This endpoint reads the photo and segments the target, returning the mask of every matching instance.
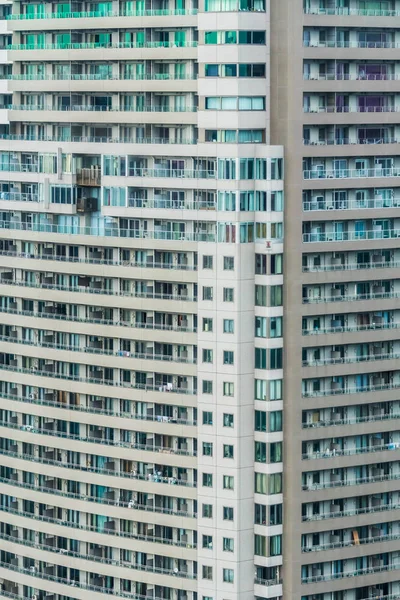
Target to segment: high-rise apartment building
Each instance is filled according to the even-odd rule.
[[[400,598],[400,328],[399,228],[400,124],[400,0],[174,0],[48,1],[0,1],[0,596],[20,600],[102,600],[109,596],[139,600],[384,600]]]

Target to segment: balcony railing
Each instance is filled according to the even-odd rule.
[[[177,538],[172,540],[164,537],[162,537],[143,535],[131,532],[119,531],[112,529],[103,528],[87,525],[83,525],[79,523],[48,517],[8,507],[3,505],[4,506],[0,506],[0,511],[41,522],[48,523],[72,529],[76,529],[82,531],[88,531],[104,535],[133,539],[145,542],[169,545],[179,547],[193,549],[197,548],[197,544],[193,544],[188,542],[183,542]],[[68,535],[73,535],[73,532],[68,532]],[[135,502],[134,509],[138,508]]]
[[[27,193],[11,192],[0,192],[0,201],[26,202],[39,202],[41,201],[38,194]]]
[[[24,104],[20,105],[12,104],[7,106],[7,109],[17,111],[41,111],[64,112],[110,112],[117,113],[121,112],[140,113],[166,113],[197,112],[197,107],[188,105],[179,106],[145,105],[139,108],[121,105],[117,106],[98,106],[89,104],[81,105],[67,105],[63,106],[39,104],[35,105],[31,104]]]
[[[344,137],[340,138],[329,138],[314,140],[307,139],[303,138],[303,144],[307,146],[329,146],[336,145],[334,146],[353,145],[367,145],[374,144],[372,145],[383,144],[396,144],[400,143],[400,138],[391,137],[385,136],[387,137],[369,138],[355,138],[357,137],[348,138]]]
[[[396,80],[400,79],[400,75],[395,73],[376,73],[354,74],[337,72],[319,73],[320,72],[311,73],[303,72],[303,80],[310,80],[315,81],[319,80],[342,81],[344,80],[349,81],[377,81]]]
[[[38,12],[31,14],[11,14],[6,17],[7,20],[30,20],[63,19],[86,18],[91,18],[128,17],[168,16],[178,16],[197,15],[198,11],[197,9],[153,9],[149,10],[127,10],[113,11],[109,10],[93,11],[63,12],[52,13]]]
[[[354,354],[353,356],[343,356],[336,358],[326,357],[318,359],[311,358],[307,360],[302,361],[302,367],[315,367],[327,365],[338,364],[349,364],[363,362],[386,360],[396,360],[400,359],[400,353],[392,352],[382,352],[378,354],[367,354],[360,356]]]
[[[400,388],[400,383],[393,383],[371,384],[360,386],[348,386],[341,388],[329,388],[317,390],[307,391],[303,391],[302,397],[308,398],[323,397],[325,396],[340,395],[359,394],[371,392],[392,390]]]
[[[398,208],[400,205],[400,197],[381,198],[375,197],[372,197],[361,200],[334,201],[320,200],[303,201],[303,211],[314,211],[337,210],[356,210],[375,209]]]
[[[193,170],[189,169],[168,169],[160,167],[152,168],[148,168],[128,168],[127,177],[153,177],[157,178],[192,179],[217,179],[217,171],[200,169]],[[146,200],[142,201],[146,203]]]
[[[344,572],[325,574],[327,575],[319,575],[307,577],[302,577],[302,583],[312,583],[324,581],[328,581],[341,579],[350,577],[361,576],[366,576],[372,574],[379,573],[388,572],[400,569],[400,562],[396,563],[374,567],[368,567],[360,569],[353,568],[354,570]]]
[[[368,240],[396,239],[400,237],[400,229],[388,229],[383,231],[375,229],[366,229],[361,231],[347,231],[336,232],[332,231],[328,232],[308,233],[303,233],[302,240],[303,238],[303,243],[328,242],[336,242]]]
[[[16,258],[33,259],[48,261],[59,261],[69,263],[85,264],[102,265],[135,268],[148,268],[172,270],[190,270],[197,271],[197,267],[180,263],[174,263],[143,261],[128,261],[99,258],[82,258],[65,256],[53,254],[54,255],[26,253],[23,253],[0,250],[0,256],[12,256]]]
[[[311,546],[302,546],[302,553],[311,552],[315,552],[356,546],[354,540],[350,540],[346,541],[337,542],[322,544]],[[367,545],[377,543],[394,541],[400,539],[400,534],[386,534],[380,536],[364,538],[359,538],[357,545]]]
[[[193,358],[176,356],[163,354],[130,352],[121,350],[113,351],[105,349],[90,347],[87,345],[75,346],[53,342],[47,342],[42,340],[35,342],[14,337],[0,335],[0,342],[26,345],[31,347],[46,348],[71,352],[75,352],[91,354],[96,354],[116,357],[121,358],[125,358],[166,362],[190,364],[196,364],[197,360]]]
[[[132,450],[137,450],[156,453],[178,455],[194,457],[197,456],[197,452],[192,450],[183,450],[176,447],[171,447],[159,446],[156,444],[141,444],[134,442],[129,442],[110,440],[94,437],[96,436],[82,436],[74,434],[67,434],[37,427],[22,426],[6,421],[0,421],[0,427],[23,431],[29,434],[35,434],[45,436],[50,436],[65,439],[69,439],[87,443],[111,446],[117,448],[128,448]]]
[[[310,266],[303,266],[302,271],[305,272],[326,272],[337,271],[358,270],[388,268],[400,268],[400,261],[372,261],[367,263],[350,263],[338,264]]]
[[[169,230],[167,231],[162,230],[128,229],[118,229],[110,224],[109,229],[106,225],[104,230],[88,226],[69,226],[35,223],[21,223],[6,221],[0,221],[0,229],[10,230],[29,231],[70,235],[83,235],[107,237],[115,237],[141,239],[146,239],[165,240],[183,242],[183,241],[210,242],[215,242],[215,233],[193,233]]]
[[[112,49],[145,49],[162,48],[166,49],[175,48],[197,48],[198,45],[197,41],[184,41],[176,43],[174,42],[158,41],[136,42],[121,42],[98,42],[54,43],[17,44],[11,44],[6,47],[7,51],[32,50],[64,50]]]
[[[5,561],[0,561],[0,567],[13,572],[33,577],[40,581],[41,579],[68,586],[66,591],[69,595],[73,587],[84,590],[87,590],[115,597],[127,598],[131,600],[148,600],[148,596],[139,595],[121,591],[122,590],[117,591],[113,588],[106,587],[83,583],[79,581],[71,579],[66,579],[52,575],[33,569],[17,566]],[[151,597],[155,600],[162,600],[162,598],[156,597]]]
[[[400,473],[379,475],[374,476],[364,477],[356,477],[349,479],[340,480],[334,481],[328,481],[321,483],[317,483],[303,484],[302,488],[304,492],[305,491],[313,491],[337,487],[344,487],[367,484],[381,482],[394,481],[398,481],[400,478]]]
[[[309,107],[303,107],[303,112],[308,114],[329,113],[396,113],[400,111],[400,107],[387,105],[383,105],[381,106],[353,106],[355,107],[347,106],[327,106],[315,108]],[[9,107],[12,108],[12,105]]]
[[[88,317],[82,318],[70,315],[57,314],[14,309],[10,308],[0,307],[0,312],[17,315],[21,315],[38,318],[61,320],[65,322],[93,323],[108,326],[135,328],[153,330],[184,332],[196,333],[198,328],[190,328],[186,326],[181,326],[166,325],[154,323],[143,323],[135,321],[134,323],[123,321]]]
[[[120,499],[112,500],[102,497],[89,496],[84,494],[78,494],[49,487],[36,485],[21,481],[10,480],[10,478],[0,477],[0,482],[7,485],[31,490],[35,492],[44,493],[50,495],[49,504],[51,501],[51,496],[60,496],[90,503],[90,502],[101,505],[114,506],[125,509],[145,511],[145,512],[165,514],[188,518],[197,518],[197,514],[186,511],[170,509],[161,507],[154,504],[140,504],[133,500],[125,501]],[[14,489],[9,492],[14,494]],[[129,515],[131,519],[133,515]]]
[[[267,587],[278,585],[282,585],[283,581],[282,579],[271,579],[267,580],[256,576],[254,580],[254,584],[261,585]]]
[[[363,331],[388,330],[387,329],[400,329],[400,323],[393,322],[385,323],[372,323],[364,325],[346,325],[330,327],[325,327],[310,329],[303,329],[302,334],[305,335],[310,335],[331,334],[348,332]]]
[[[303,298],[303,304],[315,303],[344,302],[363,301],[367,300],[380,299],[391,299],[400,297],[400,292],[393,291],[387,292],[384,291],[380,292],[372,292],[368,293],[360,294],[349,295],[345,293],[336,295],[327,295],[323,297],[315,297]]]
[[[349,40],[345,41],[341,40],[328,40],[324,41],[314,40],[303,40],[303,47],[314,48],[342,48],[381,49],[393,49],[400,48],[400,43],[395,41],[377,41],[373,42],[356,40]]]
[[[303,171],[303,175],[304,179],[330,179],[357,178],[355,179],[364,178],[400,177],[400,169],[396,168],[364,168],[362,169],[341,169],[307,170]]]
[[[303,423],[302,426],[303,429],[326,427],[349,425],[371,422],[377,422],[398,419],[400,419],[400,413],[391,413],[387,414],[372,415],[361,417],[350,417],[335,419],[327,419],[318,421],[314,421],[309,423]]]
[[[70,292],[74,292],[90,294],[127,297],[160,300],[173,300],[189,302],[197,302],[197,297],[187,295],[159,293],[155,292],[126,292],[118,290],[99,288],[92,288],[84,286],[69,286],[57,284],[47,284],[42,282],[38,283],[29,282],[18,280],[8,280],[0,278],[0,285],[6,285],[33,288],[56,290],[62,290]]]
[[[369,446],[357,448],[356,447],[352,448],[344,449],[322,451],[318,452],[304,453],[302,455],[302,460],[327,459],[346,456],[350,456],[384,451],[399,450],[400,444],[394,443],[385,444],[374,446]]]
[[[126,137],[96,136],[66,136],[68,135],[56,136],[32,135],[0,133],[0,139],[11,141],[46,142],[82,143],[107,144],[113,143],[118,144],[159,144],[163,145],[168,144],[188,145],[197,144],[197,139],[193,138],[184,138],[177,140],[166,137],[140,137],[136,138]]]
[[[41,544],[37,542],[8,535],[4,533],[0,533],[0,539],[22,546],[33,548],[37,551],[41,551],[55,553],[62,556],[77,558],[92,562],[111,565],[128,569],[150,572],[162,575],[172,576],[185,579],[197,579],[197,576],[186,571],[170,569],[136,563],[129,561],[123,561],[96,556],[93,554],[84,554],[79,552]],[[118,596],[117,592],[115,595]]]
[[[316,6],[309,7],[304,7],[304,14],[319,15],[346,16],[378,17],[396,17],[400,16],[400,11],[385,9],[369,9],[355,8],[341,7],[323,8]]]
[[[175,485],[184,487],[197,488],[196,483],[192,483],[183,479],[178,479],[175,477],[165,477],[161,475],[151,475],[145,476],[141,474],[129,472],[111,470],[92,466],[80,465],[73,463],[66,462],[65,460],[59,461],[35,456],[31,454],[18,453],[2,449],[0,449],[0,455],[7,456],[28,461],[40,464],[54,466],[63,469],[70,469],[113,477],[118,479],[123,478],[128,478],[132,480],[136,480],[164,484]]]
[[[171,80],[195,80],[198,78],[195,74],[163,73],[137,73],[126,75],[121,74],[117,75],[104,73],[64,73],[46,74],[42,73],[28,74],[24,73],[22,74],[10,74],[0,79],[14,80],[19,81],[51,81],[55,80],[58,81],[62,80],[69,81],[115,80],[126,81],[147,81],[154,80],[158,81]]]
[[[343,511],[331,512],[330,514],[329,512],[304,516],[302,517],[302,521],[306,521],[306,522],[322,520],[334,518],[341,518],[358,515],[365,514],[371,514],[377,512],[383,512],[393,510],[400,510],[400,504],[393,503],[393,504],[375,506],[371,506],[359,508],[350,509]]]
[[[120,417],[120,418],[162,423],[164,427],[168,428],[164,430],[167,434],[169,424],[189,425],[196,426],[198,421],[193,421],[186,419],[160,415],[143,415],[136,413],[126,412],[104,408],[98,408],[76,404],[66,403],[48,400],[37,397],[33,393],[28,396],[19,396],[1,391],[0,396],[3,400],[7,399],[16,402],[56,408],[62,410],[82,412],[95,415],[106,416]],[[111,398],[112,401],[121,402],[117,399]]]
[[[23,373],[30,375],[73,381],[78,381],[84,383],[88,383],[95,384],[100,386],[105,385],[105,386],[120,387],[127,389],[158,392],[162,393],[192,395],[196,395],[197,391],[186,388],[179,387],[169,387],[165,385],[154,385],[131,383],[103,378],[91,377],[81,377],[69,374],[50,372],[45,370],[33,369],[21,367],[15,367],[11,365],[0,364],[0,370],[4,370]]]

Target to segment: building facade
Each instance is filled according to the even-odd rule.
[[[400,598],[400,501],[399,296],[398,155],[400,0],[153,0],[68,3],[2,0],[0,11],[0,597],[35,600],[100,600],[110,596],[140,600],[363,600]]]
[[[198,7],[195,0],[116,2],[3,2],[2,120],[0,127],[0,345],[0,574],[3,597],[45,600],[115,598],[182,600],[282,597],[282,460],[283,148],[270,143],[269,89],[270,9],[265,0],[210,0]]]

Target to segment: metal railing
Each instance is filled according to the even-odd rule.
[[[7,343],[26,345],[31,347],[44,348],[48,348],[65,351],[92,354],[96,354],[121,358],[129,358],[133,359],[157,361],[190,364],[196,364],[198,361],[192,358],[152,353],[144,353],[125,351],[121,350],[115,351],[87,346],[88,345],[77,346],[52,342],[47,342],[40,339],[36,342],[29,340],[20,339],[9,336],[0,335],[0,341]]]
[[[337,487],[345,487],[379,482],[396,481],[400,479],[400,473],[396,474],[389,474],[374,476],[349,479],[343,480],[331,481],[323,483],[304,484],[302,487],[303,491],[313,491]]]
[[[400,444],[394,443],[389,443],[375,446],[369,446],[357,448],[356,447],[347,449],[330,450],[317,452],[305,453],[302,454],[302,460],[326,459],[346,456],[350,456],[369,453],[379,452],[383,451],[400,450]]]
[[[373,261],[366,263],[351,263],[324,265],[317,265],[303,266],[302,269],[303,272],[325,272],[338,271],[374,269],[389,268],[400,268],[400,261],[396,261],[392,260],[387,261],[381,260],[383,261]]]
[[[67,462],[64,460],[60,461],[53,459],[47,459],[42,457],[38,457],[31,454],[13,452],[8,450],[0,449],[0,455],[8,456],[12,458],[20,459],[28,461],[28,464],[33,462],[39,464],[52,466],[63,469],[76,470],[84,472],[108,476],[116,478],[136,480],[154,483],[174,485],[185,487],[196,488],[197,486],[195,482],[192,483],[188,481],[174,477],[165,477],[161,475],[151,475],[145,476],[141,474],[129,472],[112,470],[93,466],[79,465]]]
[[[369,514],[377,512],[383,512],[389,510],[396,510],[400,509],[400,504],[392,503],[394,504],[375,506],[371,506],[360,508],[349,509],[344,511],[340,511],[328,513],[329,512],[324,513],[316,514],[309,516],[303,516],[302,521],[310,522],[311,521],[323,520],[333,518],[341,518],[358,515],[365,514]]]
[[[8,110],[21,111],[42,111],[65,112],[123,112],[142,113],[157,112],[166,113],[197,112],[197,107],[193,106],[185,105],[181,107],[173,106],[150,105],[139,107],[113,106],[97,106],[88,104],[84,105],[77,105],[77,104],[61,106],[38,104],[39,105],[23,104],[20,105],[12,104],[6,107]]]
[[[310,179],[322,179],[363,178],[372,178],[395,177],[400,177],[400,169],[392,167],[393,168],[380,168],[346,169],[326,169],[318,171],[312,169],[303,171],[303,176],[305,180]]]
[[[8,535],[0,532],[0,539],[19,545],[35,548],[38,551],[44,551],[53,553],[61,556],[65,556],[82,559],[87,561],[111,565],[128,569],[150,572],[162,575],[173,576],[186,579],[197,579],[197,576],[186,571],[182,571],[171,569],[167,569],[160,567],[145,565],[128,561],[123,561],[81,553],[76,551],[62,549],[44,544]],[[37,574],[41,575],[40,570]],[[57,562],[55,566],[59,566]]]
[[[159,446],[151,444],[142,444],[134,442],[129,442],[109,440],[92,436],[84,436],[73,434],[67,434],[62,432],[24,425],[21,426],[10,422],[2,420],[0,423],[0,427],[23,431],[29,434],[35,434],[60,438],[68,440],[69,439],[83,442],[109,446],[117,448],[128,448],[132,450],[138,450],[159,453],[167,453],[169,454],[193,457],[197,456],[197,452],[192,450],[185,450],[171,447]]]
[[[48,142],[82,143],[107,144],[113,143],[120,144],[153,144],[168,145],[172,144],[183,145],[192,145],[197,144],[197,139],[193,138],[183,138],[178,140],[167,137],[140,137],[136,138],[128,137],[96,136],[72,136],[64,135],[58,136],[32,135],[0,133],[0,139],[11,141]]]
[[[316,329],[303,329],[302,332],[303,335],[314,335],[342,333],[348,332],[361,331],[372,331],[377,330],[396,329],[400,328],[400,323],[373,323],[366,325],[353,325],[355,326],[347,325],[331,327],[323,327]]]
[[[197,395],[197,391],[179,387],[174,388],[174,387],[169,388],[165,385],[152,385],[133,383],[126,383],[122,381],[93,377],[81,377],[74,375],[41,370],[32,368],[16,367],[4,364],[0,364],[0,370],[4,370],[13,371],[30,375],[73,381],[78,381],[84,383],[89,383],[103,386],[121,387],[127,389],[133,390],[152,391],[162,393],[193,395]]]
[[[377,81],[396,80],[400,79],[400,75],[395,73],[368,73],[362,74],[360,73],[356,74],[332,72],[321,74],[317,71],[311,73],[303,72],[303,79],[307,81],[327,80],[332,81]]]
[[[172,270],[182,270],[186,271],[190,270],[197,271],[197,266],[193,265],[193,266],[180,263],[172,263],[148,261],[135,261],[137,260],[128,261],[111,259],[97,258],[82,258],[52,254],[53,255],[16,252],[0,250],[0,256],[12,256],[18,258],[31,259],[49,261],[57,261],[69,263],[98,265],[117,266],[122,266],[132,268],[148,268]]]
[[[186,511],[170,509],[161,507],[154,504],[141,504],[131,500],[125,501],[120,499],[112,500],[102,497],[89,496],[82,494],[78,494],[54,488],[36,485],[25,482],[16,481],[0,476],[0,482],[4,484],[25,489],[29,489],[36,492],[48,494],[50,496],[49,503],[51,500],[51,496],[60,496],[96,504],[111,506],[132,510],[138,510],[146,512],[165,514],[188,518],[197,518],[197,514]],[[10,491],[14,494],[14,489]],[[109,518],[113,521],[113,516]]]
[[[331,295],[327,295],[323,297],[315,297],[303,298],[303,304],[321,303],[334,302],[345,302],[362,301],[376,299],[391,299],[400,297],[400,292],[384,292],[373,292],[362,294],[347,295],[346,293],[333,296]]]
[[[10,74],[4,77],[0,77],[0,79],[14,80],[19,81],[41,81],[54,80],[58,81],[62,80],[69,81],[115,80],[126,81],[142,81],[155,80],[159,81],[170,80],[197,80],[197,75],[193,74],[165,73],[136,73],[127,75],[121,74],[116,75],[104,73],[70,73],[41,74],[43,73],[29,74],[25,73],[19,74]]]
[[[334,232],[336,231],[313,233],[303,233],[302,238],[303,243],[334,242],[369,240],[396,239],[400,237],[400,229],[388,229],[384,231],[381,231],[373,229],[367,229],[363,231],[350,231]]]
[[[386,360],[391,360],[400,359],[400,353],[392,352],[383,352],[379,354],[367,354],[359,356],[355,354],[352,356],[341,356],[336,358],[332,357],[326,357],[318,359],[312,358],[312,357],[307,360],[302,360],[302,367],[315,367],[327,365],[340,364],[349,364],[363,362]]]
[[[55,525],[72,529],[77,529],[81,531],[88,531],[104,535],[119,537],[124,537],[141,541],[186,548],[193,549],[197,548],[197,544],[193,544],[188,542],[183,542],[177,539],[173,540],[166,538],[139,534],[131,532],[119,531],[111,529],[98,527],[87,525],[83,525],[79,523],[49,517],[16,509],[2,505],[0,505],[0,511],[5,512],[37,521],[54,524]],[[133,508],[137,508],[136,504]]]
[[[387,135],[386,137],[370,138],[347,138],[343,137],[339,138],[326,138],[322,140],[314,140],[303,138],[303,144],[307,146],[326,146],[335,145],[339,146],[348,145],[368,145],[372,144],[376,145],[383,144],[396,144],[400,143],[400,138],[388,137]]]
[[[0,307],[0,312],[17,315],[29,316],[30,317],[41,318],[66,321],[66,322],[91,323],[111,326],[154,330],[197,333],[197,328],[182,327],[176,326],[177,327],[155,323],[147,324],[147,323],[119,321],[97,318],[92,318],[88,317],[82,318],[71,315],[67,315],[32,311]]]
[[[198,11],[197,9],[147,9],[145,10],[122,10],[118,11],[112,10],[90,11],[60,12],[53,13],[39,12],[32,14],[11,14],[6,17],[7,20],[29,20],[62,19],[86,18],[131,17],[164,16],[182,16],[197,15]]]
[[[335,39],[322,41],[318,40],[303,40],[303,47],[312,48],[342,48],[381,49],[395,49],[400,48],[400,43],[395,41],[377,41],[373,42],[357,40],[346,40],[346,41]]]
[[[302,577],[302,583],[312,583],[324,581],[336,580],[345,578],[350,577],[360,576],[364,576],[377,573],[388,572],[400,569],[400,562],[388,565],[384,565],[376,567],[369,567],[360,569],[356,569],[346,572],[332,573],[325,575],[319,575],[307,577]]]
[[[356,8],[342,7],[322,8],[316,5],[317,6],[304,7],[304,14],[319,15],[346,16],[380,17],[400,17],[400,11],[385,9],[368,9]]]
[[[350,417],[335,419],[330,419],[305,423],[301,424],[303,429],[326,427],[349,425],[361,423],[374,422],[384,421],[389,420],[396,419],[400,419],[400,413],[388,413],[390,414],[378,415],[373,415],[361,417]]]
[[[350,540],[346,541],[336,542],[321,544],[314,546],[302,546],[302,553],[311,552],[315,552],[355,546],[354,540]],[[388,542],[400,539],[400,534],[387,534],[379,536],[366,538],[359,538],[356,545],[367,545],[375,543],[384,542]]]
[[[318,200],[304,201],[302,206],[304,211],[347,210],[383,209],[390,208],[398,208],[400,205],[400,197],[380,198],[372,197],[370,198],[365,198],[361,200],[331,201],[324,200],[322,201]]]
[[[124,291],[100,288],[92,288],[84,285],[78,286],[70,286],[57,284],[43,283],[45,282],[36,283],[17,280],[8,280],[0,277],[0,286],[3,285],[41,289],[58,290],[88,294],[105,295],[110,296],[127,297],[160,300],[172,300],[192,302],[197,302],[197,297],[177,294],[168,294],[153,292],[126,292]]]
[[[105,49],[143,49],[162,48],[166,49],[175,48],[197,48],[198,44],[197,41],[188,41],[174,42],[158,41],[136,42],[92,42],[48,43],[22,44],[9,44],[5,49],[9,51],[30,50],[58,50]]]
[[[155,422],[159,422],[163,424],[163,428],[169,424],[174,424],[196,426],[197,421],[160,415],[142,415],[135,413],[131,413],[103,408],[98,408],[74,404],[70,404],[38,398],[33,393],[29,396],[18,396],[0,391],[0,398],[22,403],[25,404],[31,404],[41,406],[45,406],[70,411],[74,411],[87,413],[100,416],[112,416],[142,421]],[[113,401],[120,402],[120,399],[112,398]]]
[[[216,242],[216,237],[214,233],[206,233],[200,232],[196,233],[156,230],[151,231],[142,229],[119,229],[111,225],[109,228],[106,224],[104,230],[87,226],[68,226],[47,224],[35,223],[21,223],[6,221],[0,221],[0,229],[8,230],[29,231],[48,233],[54,233],[68,235],[83,235],[107,237],[115,237],[139,239],[153,239],[157,240],[182,242],[186,241],[207,242]]]
[[[342,388],[330,388],[314,391],[303,391],[302,396],[308,398],[313,397],[321,397],[325,396],[338,395],[357,394],[370,392],[381,391],[396,389],[400,389],[400,383],[395,383],[385,383],[373,385],[354,386],[350,386]]]

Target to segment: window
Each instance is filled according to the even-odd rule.
[[[283,396],[283,381],[280,379],[276,380],[271,380],[269,383],[269,399],[272,401],[278,400],[282,400]]]
[[[266,432],[267,430],[267,413],[264,411],[260,411],[256,410],[255,413],[255,431],[262,432]]]
[[[202,514],[203,518],[212,518],[213,516],[213,508],[212,504],[203,504],[202,507]]]
[[[283,510],[282,504],[277,504],[275,505],[271,505],[269,508],[269,516],[270,514],[269,521],[270,525],[277,525],[282,524]]]
[[[269,494],[275,494],[282,493],[282,473],[277,473],[275,474],[270,474],[269,477]]]
[[[273,463],[277,463],[282,462],[282,442],[276,442],[270,444],[270,462]]]
[[[225,507],[224,505],[223,510],[223,520],[229,521],[233,521],[234,519],[234,511],[233,507]]]
[[[223,395],[226,396],[230,396],[230,397],[234,396],[234,383],[232,382],[224,382],[223,385]]]
[[[203,255],[203,269],[213,269],[213,256],[209,255]]]
[[[265,31],[207,31],[205,34],[205,44],[244,44],[248,45],[252,44],[265,45],[266,41]],[[236,11],[238,9],[236,0],[207,0],[206,4],[208,8],[205,10],[218,10],[228,10]],[[240,7],[240,10],[247,10],[244,8]],[[262,6],[264,2],[260,2],[260,6]]]
[[[234,269],[234,257],[230,256],[224,256],[223,259],[223,268],[224,270],[233,271]]]
[[[203,318],[203,332],[212,332],[213,330],[213,319],[211,318]]]
[[[224,444],[223,447],[223,457],[226,458],[233,459],[234,457],[234,446],[232,445]]]
[[[277,222],[275,223],[271,223],[271,239],[282,239],[283,237],[283,223]]]
[[[224,413],[223,416],[223,426],[226,427],[233,427],[234,425],[234,415],[229,413]]]
[[[202,355],[203,357],[203,363],[212,363],[213,361],[213,350],[209,349],[203,349]]]
[[[270,426],[269,428],[270,432],[275,432],[282,431],[283,422],[282,411],[273,411],[269,413],[270,420],[269,418]]]
[[[202,475],[203,487],[213,487],[213,475],[208,473],[203,473]]]
[[[257,306],[261,306],[265,307],[267,304],[267,286],[263,285],[255,285],[255,305]],[[281,287],[279,286],[274,286],[277,287]]]
[[[283,318],[281,317],[271,317],[270,322],[270,338],[278,338],[282,337],[283,331]]]
[[[255,399],[258,400],[263,400],[263,401],[267,400],[267,381],[263,380],[255,379]]]
[[[271,256],[271,274],[282,274],[283,272],[283,255],[281,254],[274,254],[272,255]]]
[[[220,32],[214,31],[208,31],[210,32],[205,32],[205,44],[217,44],[218,42],[218,33]]]
[[[209,566],[203,565],[202,570],[202,577],[203,579],[212,580],[213,578],[213,571],[211,566]]]
[[[234,288],[223,288],[223,301],[226,302],[234,302]]]
[[[263,473],[255,473],[255,493],[263,494],[267,494],[267,475]]]
[[[272,369],[282,369],[283,367],[283,349],[281,348],[272,348],[274,349],[270,349],[270,363],[269,368]]]
[[[234,332],[234,320],[230,319],[224,319],[223,322],[223,332],[233,334]]]
[[[259,504],[255,504],[255,515],[254,520],[255,524],[264,525],[266,525],[267,513],[267,507],[264,505]]]
[[[255,368],[258,369],[266,369],[267,367],[267,349],[263,348],[255,348]]]
[[[233,365],[234,363],[234,352],[232,351],[223,351],[223,364],[226,365]]]
[[[205,286],[203,286],[203,300],[208,301],[212,301],[213,299],[213,287]]]
[[[263,275],[267,274],[267,256],[262,254],[255,254],[255,274]]]
[[[283,211],[284,205],[283,191],[277,191],[271,193],[271,211],[278,212],[279,212]]]
[[[267,321],[266,317],[257,317],[256,315],[255,320],[255,337],[266,338],[267,336]]]
[[[265,31],[239,31],[239,44],[247,44],[245,45],[254,44],[266,44]]]
[[[279,285],[275,286],[271,286],[270,290],[271,306],[282,306],[283,302],[283,290],[282,285]]]
[[[209,411],[203,411],[202,416],[203,414],[203,420],[202,418],[203,425],[212,425],[213,423],[213,413]]]
[[[212,457],[213,453],[213,444],[210,442],[203,442],[202,446],[202,450],[203,456],[207,456]]]
[[[234,489],[234,477],[232,476],[223,475],[223,489],[232,490]]]
[[[209,380],[203,380],[202,385],[202,392],[205,394],[212,394],[213,392],[213,382]]]
[[[212,536],[208,535],[203,535],[202,538],[202,547],[206,549],[212,549],[213,547],[213,540]]]
[[[280,535],[270,536],[270,556],[277,556],[282,554],[282,536]]]
[[[229,583],[234,583],[234,570],[232,569],[228,569],[224,568],[223,571],[223,581]]]
[[[255,441],[255,462],[266,463],[267,461],[267,445],[265,442]]]
[[[205,64],[205,76],[208,77],[218,77],[219,75],[219,65],[217,64]]]
[[[255,555],[260,556],[262,556],[266,557],[267,555],[267,537],[265,536],[256,534],[254,537],[254,551]]]
[[[239,63],[239,77],[252,78],[265,77],[266,72],[264,63],[249,64],[243,63]]]
[[[223,551],[228,552],[234,552],[234,539],[232,538],[225,538],[224,536],[223,541]]]

